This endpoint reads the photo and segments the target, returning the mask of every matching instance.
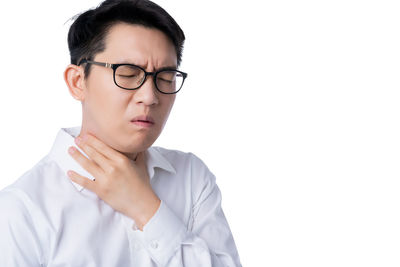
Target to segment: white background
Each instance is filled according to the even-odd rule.
[[[188,79],[178,97],[166,127],[155,145],[192,152],[202,158],[216,176],[223,198],[223,208],[236,242],[243,266],[400,266],[400,170],[400,102],[399,83],[400,59],[400,10],[396,1],[296,1],[292,0],[268,1],[211,1],[157,0],[182,26],[187,38],[181,69],[189,73]],[[63,71],[69,62],[66,37],[70,23],[63,24],[73,15],[97,5],[98,1],[69,0],[65,1],[8,1],[0,8],[0,74],[1,166],[0,189],[13,182],[49,152],[59,128],[79,125],[81,121],[81,104],[71,97],[63,80]]]

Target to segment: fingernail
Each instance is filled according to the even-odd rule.
[[[69,153],[72,154],[75,152],[75,148],[74,147],[70,147],[68,150]]]

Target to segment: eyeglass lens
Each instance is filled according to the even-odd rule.
[[[115,71],[115,81],[118,86],[128,89],[135,89],[139,87],[143,82],[145,76],[145,72],[141,69],[137,67],[130,65],[120,65]],[[183,75],[179,72],[175,71],[166,70],[158,73],[156,77],[156,85],[159,90],[166,93],[173,93],[177,91],[181,88],[184,79]]]

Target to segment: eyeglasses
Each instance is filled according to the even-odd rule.
[[[133,90],[137,89],[142,86],[146,79],[148,75],[153,75],[153,80],[157,90],[162,93],[167,94],[175,94],[182,88],[184,81],[187,77],[187,73],[175,69],[169,68],[164,68],[159,70],[155,72],[148,72],[141,67],[133,64],[114,64],[99,62],[84,59],[79,62],[78,66],[85,63],[98,65],[113,69],[113,75],[114,83],[119,87],[123,89],[129,90]]]

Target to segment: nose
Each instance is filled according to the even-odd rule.
[[[158,93],[153,80],[151,76],[147,76],[145,81],[140,88],[136,89],[135,91],[134,98],[137,103],[142,103],[147,106],[158,104],[159,100],[158,97]]]

